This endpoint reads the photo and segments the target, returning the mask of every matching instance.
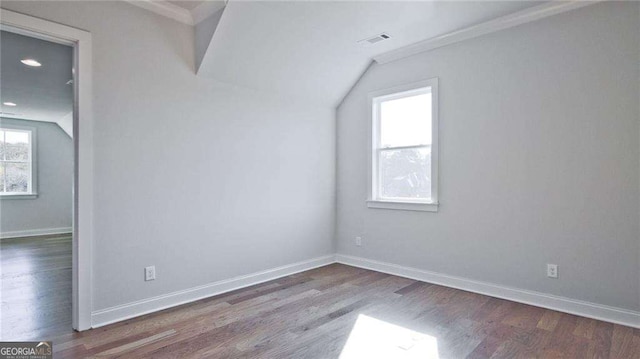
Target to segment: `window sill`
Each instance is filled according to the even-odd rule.
[[[379,200],[368,200],[367,203],[368,208],[386,209],[403,210],[414,211],[437,212],[439,204],[437,203],[406,202],[383,201]]]
[[[38,197],[38,193],[30,193],[26,194],[1,194],[0,196],[0,200],[19,199],[35,199]]]

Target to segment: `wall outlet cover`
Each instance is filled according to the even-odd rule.
[[[145,267],[145,281],[150,281],[155,280],[156,276],[155,266],[148,266],[150,267]]]
[[[547,264],[547,276],[550,278],[558,278],[558,266],[555,264]]]

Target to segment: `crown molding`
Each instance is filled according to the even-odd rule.
[[[188,25],[195,25],[204,20],[213,14],[226,6],[227,0],[207,0],[190,11],[165,0],[123,0],[131,4],[158,14],[175,20]]]
[[[430,51],[434,49],[470,39],[495,32],[538,20],[565,12],[581,8],[602,1],[602,0],[589,1],[579,0],[571,1],[552,1],[497,18],[475,25],[409,45],[374,57],[375,61],[380,64],[384,64],[421,53]]]
[[[131,4],[169,18],[171,18],[185,24],[194,25],[193,17],[190,11],[164,0],[123,0]]]

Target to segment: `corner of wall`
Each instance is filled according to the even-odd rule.
[[[331,250],[334,255],[337,253],[337,248],[338,240],[337,236],[338,232],[337,230],[338,226],[338,197],[337,193],[338,177],[338,163],[339,159],[338,154],[338,140],[337,142],[338,134],[338,105],[333,109],[334,131],[334,163],[333,186],[333,234],[331,240]]]
[[[213,38],[224,13],[226,7],[223,8],[211,15],[194,26],[193,32],[194,30],[195,71],[198,73],[204,61],[204,59],[211,45]]]
[[[638,292],[638,307],[640,307],[640,229],[639,227],[638,239],[637,243],[638,247],[637,274],[639,279]],[[640,124],[640,92],[639,90],[638,105],[638,123]],[[638,86],[640,86],[640,61],[638,61]],[[637,2],[637,11],[638,19],[640,19],[640,2]],[[639,140],[638,156],[638,160],[640,163],[640,142]],[[638,223],[640,223],[640,209],[638,213],[639,220]],[[640,126],[639,127],[638,135],[640,139]],[[638,198],[639,206],[640,207],[640,198]],[[637,54],[640,60],[640,53]],[[640,180],[638,185],[640,188]],[[640,48],[640,43],[638,47]],[[640,179],[640,172],[639,177]]]

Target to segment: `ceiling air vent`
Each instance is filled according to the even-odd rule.
[[[382,41],[387,40],[391,38],[387,33],[382,33],[375,36],[361,40],[360,39],[357,43],[363,46],[371,46]]]

